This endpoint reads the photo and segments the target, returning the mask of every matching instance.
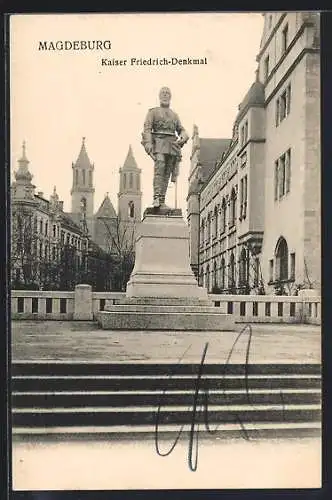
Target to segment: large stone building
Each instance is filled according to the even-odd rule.
[[[283,13],[264,13],[264,29],[257,61],[256,78],[240,105],[234,124],[231,141],[224,151],[215,158],[213,168],[197,152],[203,140],[198,137],[198,128],[194,127],[188,199],[188,216],[191,244],[191,262],[201,284],[211,290],[238,293],[295,293],[300,288],[320,288],[321,278],[320,227],[320,90],[319,14],[299,12]]]
[[[118,215],[116,212],[107,193],[98,210],[94,213],[94,185],[93,181],[94,165],[90,162],[86,149],[84,138],[76,163],[72,163],[73,179],[71,194],[71,212],[65,212],[55,188],[49,200],[45,198],[42,192],[35,192],[24,143],[22,155],[18,162],[18,169],[14,172],[15,179],[11,187],[11,276],[13,286],[44,288],[49,287],[71,288],[80,280],[90,281],[97,289],[108,289],[112,287],[116,263],[121,260],[120,267],[127,266],[128,273],[132,264],[134,247],[136,224],[141,218],[140,170],[137,166],[130,146],[124,165],[120,170],[120,184],[118,196]],[[115,281],[120,281],[116,288],[122,288],[122,282],[128,276],[117,276]]]
[[[117,251],[116,246],[126,246],[133,248],[135,239],[136,224],[141,221],[141,203],[142,197],[140,176],[142,172],[138,167],[130,145],[123,165],[119,170],[118,210],[116,211],[107,193],[96,213],[94,206],[94,164],[89,160],[84,137],[76,163],[72,163],[73,179],[71,194],[71,211],[70,216],[78,223],[85,221],[91,239],[103,249],[108,252]]]

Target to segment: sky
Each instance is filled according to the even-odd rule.
[[[66,212],[71,210],[72,164],[77,158],[84,136],[88,155],[94,164],[95,206],[97,210],[107,191],[116,209],[119,183],[119,168],[123,165],[130,144],[142,173],[143,209],[152,203],[153,162],[146,154],[140,142],[144,119],[149,108],[159,105],[158,92],[161,87],[168,86],[172,92],[171,108],[177,112],[183,125],[191,138],[194,123],[198,126],[200,137],[230,138],[239,104],[255,79],[256,61],[263,29],[263,15],[258,13],[208,13],[136,14],[84,14],[12,15],[10,27],[10,83],[11,171],[12,177],[22,150],[22,142],[26,140],[26,151],[37,192],[41,190],[48,199],[55,185]],[[38,50],[40,41],[110,40],[111,50],[82,50],[52,51]],[[207,65],[131,66],[131,58],[207,58]],[[178,183],[178,206],[185,211],[191,150],[191,139],[184,147]],[[103,59],[128,59],[126,66],[102,66]],[[175,192],[172,184],[166,200],[171,207],[175,205]]]

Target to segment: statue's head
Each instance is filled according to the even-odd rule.
[[[168,107],[170,104],[171,96],[171,92],[169,88],[167,87],[162,87],[159,93],[160,105],[164,107]]]

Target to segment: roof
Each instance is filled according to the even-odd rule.
[[[75,165],[80,167],[81,168],[91,168],[92,164],[89,158],[86,150],[85,141],[85,137],[83,137],[82,142],[81,148],[77,159]]]
[[[132,169],[138,170],[138,167],[135,159],[133,153],[131,145],[130,144],[129,148],[124,164],[122,168],[124,170],[134,170]]]
[[[117,218],[116,212],[110,199],[107,193],[96,214],[95,215],[96,218],[102,218],[100,217],[111,218]]]
[[[265,103],[265,88],[263,83],[257,79],[252,85],[246,94],[244,98],[239,106],[239,111],[236,118],[236,122],[239,122],[244,115],[250,107],[264,107]]]
[[[203,181],[209,177],[215,168],[217,160],[221,157],[222,153],[227,150],[231,142],[231,139],[202,138],[200,138],[200,149],[199,162],[201,166],[201,177]]]
[[[80,226],[75,222],[74,221],[70,213],[64,212],[60,212],[61,221],[63,222],[63,226],[64,225],[69,229],[76,232],[82,233],[82,230]]]

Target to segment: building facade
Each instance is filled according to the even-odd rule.
[[[211,291],[230,293],[297,293],[299,288],[320,288],[321,279],[320,232],[320,134],[319,15],[315,13],[275,13],[266,13],[255,81],[241,103],[234,124],[232,138],[228,147],[216,160],[213,168],[208,169],[197,157],[198,131],[194,129],[188,199],[188,218],[190,227],[191,257],[193,268],[197,267],[199,282]]]
[[[130,146],[124,165],[120,170],[120,183],[118,209],[117,214],[107,193],[99,209],[94,213],[94,166],[87,153],[84,137],[76,163],[72,163],[73,179],[71,193],[71,212],[65,212],[55,188],[49,200],[45,198],[42,192],[35,192],[24,143],[22,153],[11,189],[11,279],[13,288],[62,289],[72,289],[77,283],[88,282],[97,290],[124,288],[134,262],[134,248],[136,227],[141,218],[140,170],[137,166]]]

